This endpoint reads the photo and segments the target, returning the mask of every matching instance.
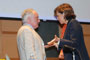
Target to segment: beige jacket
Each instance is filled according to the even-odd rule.
[[[35,31],[30,25],[26,24],[22,26],[19,30],[17,36],[17,41],[18,47],[20,58],[20,60],[45,60],[46,58],[45,50],[44,47],[44,43],[40,36],[39,36],[37,32],[35,32]]]

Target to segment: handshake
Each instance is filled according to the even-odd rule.
[[[60,42],[60,38],[58,38],[55,34],[54,38],[55,39],[52,39],[49,43],[48,41],[47,45],[45,45],[45,48],[50,48],[48,47],[56,46],[58,42],[59,40]]]

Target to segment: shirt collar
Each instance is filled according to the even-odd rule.
[[[31,24],[24,23],[23,25],[26,25],[32,28],[33,29],[34,29]]]

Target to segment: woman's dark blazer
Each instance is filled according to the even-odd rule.
[[[76,49],[75,54],[75,60],[89,60],[88,54],[84,43],[83,33],[82,28],[79,22],[78,21],[73,19],[74,20],[69,21],[67,25],[67,27],[64,34],[64,38],[62,39],[60,39],[59,48],[58,49],[60,52],[61,48],[62,48],[66,45],[72,47]],[[73,52],[69,51],[69,49],[64,50],[66,49],[62,50],[64,51],[64,60],[73,60],[72,57],[72,53]]]

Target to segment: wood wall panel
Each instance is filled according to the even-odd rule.
[[[85,37],[84,40],[85,38],[85,44],[88,52],[89,58],[90,56],[90,37]]]
[[[3,52],[2,50],[3,54],[3,59],[6,55],[7,53],[10,58],[18,58],[18,54],[16,53],[18,53],[17,46],[16,35],[18,34],[4,34],[2,35],[2,39],[3,47],[2,45],[3,49]]]
[[[16,21],[6,20],[2,20],[2,31],[15,32],[17,32],[19,28],[21,25],[21,21]]]
[[[1,25],[1,20],[0,23],[0,58],[2,58],[2,41],[1,38],[2,40],[2,36]]]
[[[5,56],[7,53],[10,58],[19,58],[19,55],[18,55],[18,50],[17,50],[17,41],[16,41],[17,32],[18,30],[21,26],[22,24],[21,21],[18,21],[13,19],[13,20],[5,20],[5,19],[0,19],[0,58],[5,58]],[[90,58],[90,24],[81,24],[83,28],[83,32],[84,32],[84,39],[85,39],[85,44]],[[48,58],[48,60],[51,60],[52,58]],[[58,58],[55,58],[55,60],[58,60]],[[53,58],[54,59],[54,58]]]
[[[10,58],[19,58],[17,47],[17,41],[16,36],[17,38],[17,32],[20,27],[21,27],[22,23],[21,21],[13,20],[14,21],[10,20],[0,20],[0,24],[1,22],[0,27],[0,32],[2,33],[1,36],[0,43],[3,45],[0,45],[1,48],[0,51],[1,49],[0,53],[1,51],[0,58],[5,58],[6,57],[6,53]]]
[[[83,30],[85,36],[86,34],[90,35],[90,24],[81,24],[83,29]]]
[[[90,58],[90,24],[81,24],[83,29],[84,38],[85,44]]]

